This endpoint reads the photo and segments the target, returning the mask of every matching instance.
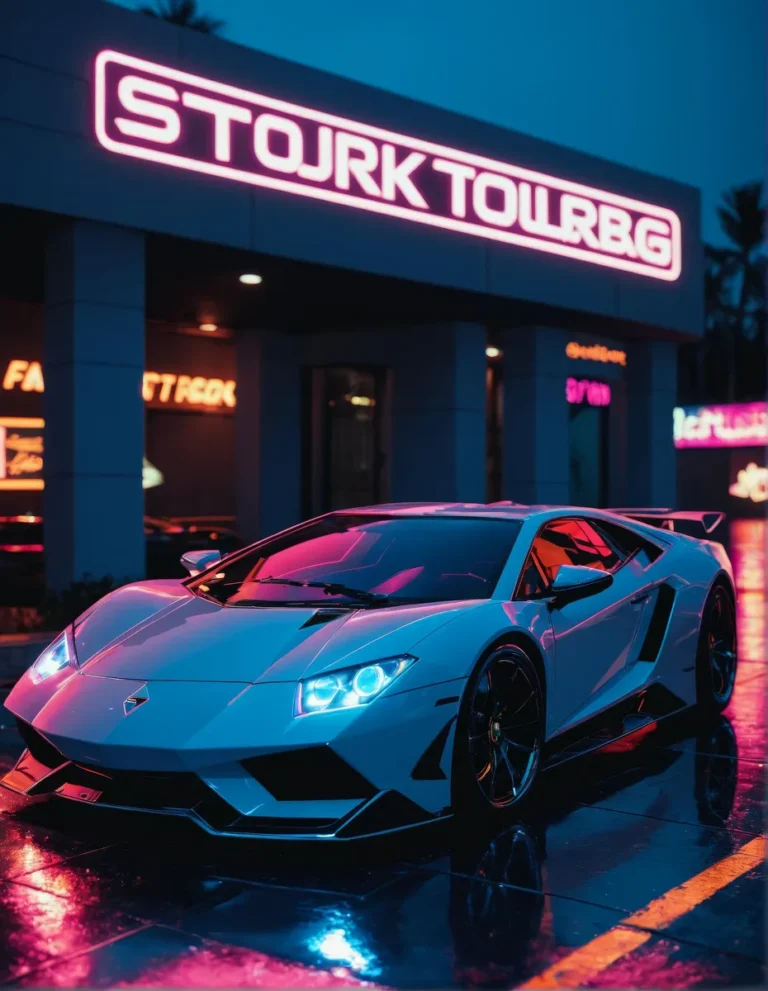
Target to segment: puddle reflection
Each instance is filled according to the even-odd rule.
[[[729,526],[729,551],[734,570],[735,583],[738,591],[737,602],[737,616],[740,660],[759,662],[766,661],[766,520],[733,520]]]

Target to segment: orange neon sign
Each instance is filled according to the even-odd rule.
[[[211,408],[233,408],[236,404],[235,390],[236,384],[234,380],[152,371],[146,371],[143,376],[142,395],[145,402],[157,404],[203,406]],[[7,365],[2,381],[2,390],[43,393],[44,381],[40,362],[13,358]]]
[[[45,422],[41,418],[23,417],[0,417],[0,490],[33,491],[43,490],[44,485],[42,476],[43,460],[43,443],[42,430]]]
[[[585,360],[616,364],[626,367],[627,361],[626,351],[610,349],[603,345],[584,345],[573,341],[568,343],[565,350],[568,358],[576,360]]]

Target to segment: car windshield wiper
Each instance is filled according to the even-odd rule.
[[[390,597],[384,594],[353,588],[342,583],[304,580],[275,577],[251,579],[255,583],[288,585],[293,587],[312,588],[322,589],[328,595],[344,595],[362,602],[379,604],[390,601]]]

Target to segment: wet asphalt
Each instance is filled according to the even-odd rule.
[[[735,693],[723,717],[707,726],[689,714],[642,737],[542,775],[526,817],[496,833],[462,831],[450,824],[417,830],[393,839],[335,846],[214,840],[188,822],[90,808],[60,801],[22,799],[0,788],[0,982],[20,987],[338,987],[368,985],[397,988],[512,987],[524,983],[648,904],[736,852],[765,831],[766,678],[765,543],[762,523],[732,524],[730,546],[739,585],[740,661]],[[746,871],[584,982],[586,987],[661,988],[761,984],[765,982],[765,864]],[[0,774],[12,765],[23,746],[9,720],[0,716]]]

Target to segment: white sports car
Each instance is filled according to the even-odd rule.
[[[736,667],[735,590],[724,547],[705,538],[722,517],[655,510],[596,510],[493,504],[395,504],[334,512],[292,528],[220,559],[217,552],[194,551],[183,558],[191,578],[130,583],[100,600],[57,637],[14,687],[7,701],[27,748],[2,783],[27,795],[53,794],[83,802],[190,817],[209,833],[237,836],[343,840],[390,832],[457,814],[502,816],[525,799],[538,773],[696,704],[710,713],[724,708],[732,694]],[[698,526],[701,539],[678,531]]]

